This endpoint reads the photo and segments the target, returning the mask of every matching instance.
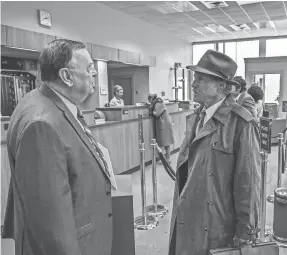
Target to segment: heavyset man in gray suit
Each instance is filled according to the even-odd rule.
[[[97,146],[87,134],[85,125],[77,116],[78,110],[77,106],[83,103],[94,91],[94,78],[97,74],[92,60],[83,43],[61,39],[57,39],[48,44],[41,54],[39,60],[43,85],[28,94],[17,106],[11,118],[7,138],[7,146],[12,174],[11,178],[7,209],[2,236],[15,239],[16,255],[107,255],[111,253],[112,239],[112,217],[111,186],[108,172],[103,158],[97,150]]]

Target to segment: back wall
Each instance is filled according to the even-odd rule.
[[[149,89],[151,93],[156,93],[160,95],[160,91],[165,91],[166,96],[163,98],[168,98],[172,99],[173,73],[170,69],[175,62],[180,62],[184,65],[191,64],[192,56],[191,44],[184,41],[161,29],[104,5],[96,2],[46,2],[34,1],[32,2],[1,2],[1,20],[2,24],[47,34],[104,45],[125,50],[142,53],[151,56],[156,56],[157,62],[155,67],[150,67],[149,78]],[[38,23],[38,15],[37,10],[49,11],[52,15],[52,27],[49,29],[41,27]]]

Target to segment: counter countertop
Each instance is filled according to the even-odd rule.
[[[111,107],[97,107],[96,110],[111,110],[126,109],[141,108],[146,108],[150,105],[143,105],[139,106],[135,105],[125,105],[127,106]],[[167,105],[172,104],[176,104],[179,102],[163,102]],[[87,111],[82,111],[85,112]]]
[[[115,121],[105,121],[104,123],[100,123],[87,126],[90,128],[95,128],[101,126],[116,124],[125,123],[135,121],[137,121],[137,119],[127,119],[129,120]],[[181,110],[179,111],[178,111],[170,113],[168,114],[172,115],[184,112],[190,112],[191,115],[194,112],[191,110]],[[143,119],[151,118],[149,117],[151,116],[146,116],[144,117],[143,115]]]

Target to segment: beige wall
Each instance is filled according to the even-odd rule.
[[[191,45],[163,30],[128,15],[115,10],[94,1],[88,2],[50,2],[46,1],[20,2],[1,2],[1,20],[2,24],[29,30],[87,42],[91,42],[107,46],[140,53],[150,56],[156,56],[157,66],[150,69],[149,82],[149,88],[150,92],[160,94],[161,90],[166,92],[166,98],[172,98],[173,73],[170,69],[175,62],[180,62],[184,65],[190,64],[192,60]],[[37,10],[44,10],[52,13],[52,27],[49,29],[40,27],[38,23],[38,16]]]

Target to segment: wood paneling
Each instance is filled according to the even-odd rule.
[[[100,59],[114,61],[118,61],[118,51],[117,49],[104,46],[95,44],[92,44],[91,46],[92,58],[96,59]]]
[[[7,46],[15,47],[20,48],[41,51],[47,44],[48,43],[56,38],[57,37],[48,35],[21,29],[7,26]]]
[[[101,124],[90,128],[97,141],[107,148],[109,149],[109,151],[115,174],[119,174],[139,166],[140,162],[139,148],[138,127],[138,119],[129,121],[119,122],[108,124]],[[172,147],[172,150],[178,149],[183,141],[186,124],[185,125],[187,115],[191,114],[191,111],[182,111],[170,114],[172,121],[174,124],[175,143]],[[148,117],[143,119],[143,124],[145,148],[145,162],[152,160],[152,152],[150,144],[153,137],[152,118]]]
[[[3,25],[1,25],[1,45],[6,45],[7,43],[7,26]]]
[[[140,53],[136,53],[123,50],[120,50],[119,48],[118,52],[119,56],[118,61],[120,62],[132,64],[140,64]]]

